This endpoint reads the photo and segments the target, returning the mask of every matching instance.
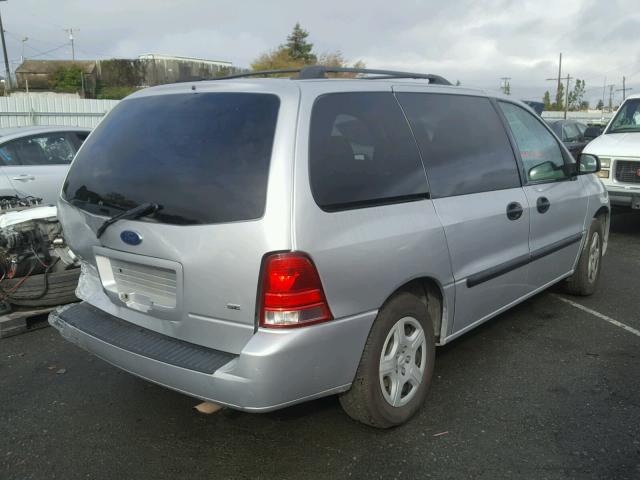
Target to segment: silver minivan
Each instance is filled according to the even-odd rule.
[[[610,211],[607,192],[595,174],[599,169],[598,157],[584,154],[576,161],[540,118],[521,102],[480,91],[451,86],[443,77],[399,72],[346,69],[351,78],[325,78],[339,70],[312,66],[289,78],[254,78],[247,76],[147,88],[127,98],[109,113],[78,152],[62,189],[58,212],[69,244],[83,264],[77,295],[84,301],[52,313],[50,322],[64,337],[122,369],[185,394],[240,410],[264,412],[335,393],[349,416],[372,426],[389,427],[407,421],[423,404],[433,373],[435,347],[449,342],[483,322],[560,281],[569,292],[586,296],[594,291],[607,243]]]

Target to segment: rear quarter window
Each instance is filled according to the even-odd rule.
[[[328,94],[319,97],[313,107],[311,119],[309,165],[311,187],[314,198],[320,207],[329,211],[370,206],[424,198],[428,191],[426,177],[416,144],[400,108],[391,92],[356,92]]]
[[[144,220],[175,224],[205,224],[257,219],[264,214],[270,160],[279,107],[279,97],[270,94],[234,93],[186,93],[143,97],[123,101],[116,107],[85,142],[72,166],[63,188],[64,198],[78,207],[95,213],[111,215],[146,202],[158,203],[162,209]]]

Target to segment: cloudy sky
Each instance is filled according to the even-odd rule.
[[[9,0],[0,2],[10,61],[14,69],[19,64],[24,36],[24,55],[28,58],[71,58],[65,28],[75,28],[76,52],[79,58],[134,58],[143,53],[162,53],[231,61],[240,66],[246,66],[261,53],[282,43],[297,20],[310,32],[310,39],[318,53],[340,50],[350,61],[363,60],[369,67],[390,68],[437,73],[464,85],[497,89],[502,76],[511,77],[512,95],[539,100],[547,87],[555,91],[555,84],[544,79],[557,76],[558,53],[563,52],[563,73],[586,80],[588,97],[594,104],[601,97],[604,81],[622,88],[622,75],[627,76],[627,86],[640,93],[640,12],[638,0],[400,0],[348,0],[184,0],[176,1],[154,0]]]

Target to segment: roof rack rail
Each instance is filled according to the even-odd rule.
[[[431,84],[444,85],[453,85],[447,80],[441,76],[433,74],[425,74],[388,70],[342,67],[331,67],[316,65],[301,68],[258,71],[238,74],[215,78],[214,80],[221,80],[251,77],[256,77],[292,73],[297,73],[297,77],[290,77],[293,79],[320,79],[327,78],[326,73],[351,73],[365,75],[375,75],[360,77],[367,80],[398,78],[425,79]]]

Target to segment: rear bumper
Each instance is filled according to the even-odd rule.
[[[112,338],[95,332],[89,325],[92,315],[109,316],[118,330],[117,322],[125,322],[83,303],[60,308],[50,314],[49,322],[65,338],[117,367],[150,381],[198,398],[246,411],[270,411],[296,403],[348,390],[353,379],[371,326],[377,312],[370,312],[305,328],[282,330],[259,329],[238,356],[215,351],[207,352],[222,364],[211,373],[205,368],[189,367],[190,363],[178,360],[184,356],[155,354],[158,340],[165,350],[168,342],[184,343],[171,337],[155,338],[156,346],[133,349],[130,343],[117,341],[127,332],[115,332]],[[86,322],[77,318],[79,313],[86,318]],[[146,335],[148,331],[135,327],[138,331]],[[175,345],[182,349],[186,345]]]

